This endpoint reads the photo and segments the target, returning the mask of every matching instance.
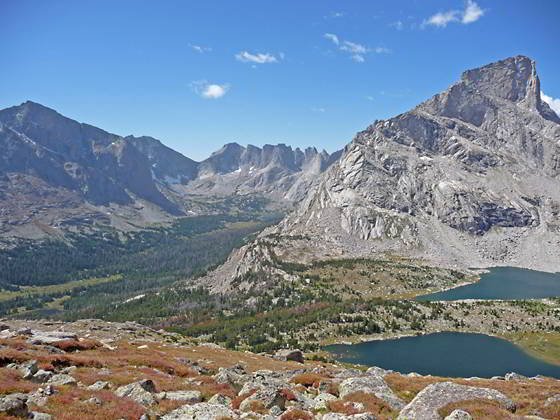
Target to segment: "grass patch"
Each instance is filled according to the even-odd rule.
[[[552,364],[560,365],[560,332],[515,332],[517,333],[504,334],[503,337],[517,345],[525,352],[534,357]]]

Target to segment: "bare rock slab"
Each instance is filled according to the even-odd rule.
[[[398,420],[440,420],[441,416],[437,413],[439,409],[450,403],[466,400],[480,399],[487,400],[496,401],[504,408],[510,411],[515,411],[515,405],[513,401],[500,392],[493,389],[456,384],[451,382],[443,382],[429,385],[425,388],[407,405],[403,408],[398,417]]]

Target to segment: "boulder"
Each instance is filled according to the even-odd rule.
[[[209,404],[226,406],[228,407],[232,404],[232,399],[224,395],[220,394],[215,394],[215,395],[211,397],[208,401]]]
[[[295,361],[300,363],[304,363],[304,358],[303,353],[301,350],[295,349],[284,349],[276,352],[275,357],[276,359],[280,360],[291,361]]]
[[[40,369],[32,376],[31,381],[38,383],[42,383],[46,382],[53,376],[52,372]]]
[[[87,387],[88,390],[98,391],[101,390],[105,390],[110,388],[110,383],[106,381],[98,381],[93,384]]]
[[[373,414],[369,413],[365,413],[352,415],[346,415],[338,413],[326,413],[328,414],[323,415],[322,420],[376,420],[376,418]]]
[[[544,406],[547,407],[554,404],[560,404],[560,394],[556,394],[556,395],[549,397],[545,402]]]
[[[27,417],[29,414],[28,409],[26,404],[27,398],[26,394],[17,393],[1,396],[0,397],[0,415],[12,416],[17,417]]]
[[[235,412],[231,409],[222,405],[206,403],[198,403],[193,405],[185,405],[168,413],[161,417],[161,420],[215,420],[228,417],[231,418],[237,418]]]
[[[412,401],[402,409],[397,420],[413,419],[432,420],[438,420],[441,418],[438,413],[439,409],[450,403],[466,400],[480,399],[496,401],[504,408],[510,411],[515,411],[515,405],[513,401],[500,392],[493,389],[456,384],[452,382],[443,382],[431,384],[418,393]]]
[[[385,376],[388,374],[393,373],[393,371],[392,370],[388,370],[375,366],[368,368],[366,372],[368,374],[384,377]]]
[[[472,420],[472,416],[467,412],[462,410],[457,409],[452,412],[447,416],[446,416],[444,420]]]
[[[361,392],[369,394],[374,394],[376,397],[381,399],[391,406],[394,410],[399,410],[405,406],[405,404],[389,387],[382,377],[373,375],[369,375],[361,377],[349,378],[343,381],[339,387],[340,393],[340,399],[352,393]]]
[[[521,380],[527,379],[527,377],[520,374],[514,372],[510,372],[505,375],[505,379],[506,381]]]
[[[116,396],[129,398],[141,404],[146,405],[153,405],[156,401],[155,397],[151,394],[155,392],[155,386],[153,382],[149,380],[143,380],[119,387],[115,392]]]
[[[314,400],[316,405],[317,410],[318,409],[323,409],[327,408],[329,400],[330,401],[332,401],[337,399],[337,397],[331,394],[327,393],[320,393],[320,394],[316,396]]]
[[[216,373],[213,377],[216,382],[220,384],[224,384],[237,385],[241,386],[250,379],[249,378],[245,369],[242,365],[237,365],[227,368],[220,368],[217,374]]]
[[[32,411],[29,418],[33,420],[52,420],[52,416],[50,414]]]
[[[47,383],[51,385],[57,386],[68,385],[76,385],[77,381],[71,376],[66,374],[55,374],[49,379]]]
[[[161,394],[164,394],[162,399],[172,400],[177,401],[183,401],[186,403],[198,403],[202,401],[202,395],[200,391],[192,390],[186,391],[168,391]]]
[[[260,402],[265,408],[269,409],[274,406],[277,406],[283,410],[284,410],[285,406],[286,398],[283,393],[279,390],[273,387],[268,387],[259,390],[255,393],[247,398],[241,403],[239,407],[241,411],[251,411],[251,404],[254,402]]]

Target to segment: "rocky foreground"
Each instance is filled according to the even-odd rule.
[[[347,419],[468,419],[473,418],[512,419],[560,419],[560,380],[542,377],[526,378],[514,373],[490,379],[453,379],[411,374],[405,375],[375,367],[366,370],[319,362],[305,361],[300,351],[283,351],[273,356],[225,350],[213,344],[197,344],[179,335],[149,328],[135,323],[112,323],[95,320],[86,320],[73,323],[0,320],[0,419],[159,419],[163,420],[212,419]]]

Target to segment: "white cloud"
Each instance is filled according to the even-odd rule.
[[[467,0],[466,5],[464,10],[451,10],[444,12],[439,12],[433,15],[426,20],[423,21],[421,28],[425,28],[426,26],[431,25],[442,28],[445,28],[450,22],[460,22],[463,24],[469,24],[478,21],[487,11],[483,9],[473,0]]]
[[[327,39],[331,40],[335,45],[339,45],[339,39],[337,35],[330,33],[325,33],[323,36]]]
[[[260,64],[270,63],[274,63],[279,60],[273,55],[269,53],[262,53],[252,54],[246,51],[241,52],[235,55],[235,56],[238,61],[245,62],[250,62]]]
[[[452,10],[447,12],[439,12],[432,16],[427,20],[424,21],[422,26],[433,25],[439,27],[446,27],[449,22],[458,21],[458,16],[460,12],[455,10]]]
[[[204,47],[202,46],[189,44],[192,49],[200,53],[211,52],[212,50],[212,48],[208,47]]]
[[[372,96],[366,96],[366,99],[370,101],[374,101],[374,97]]]
[[[464,24],[467,24],[478,21],[485,13],[485,10],[481,9],[479,5],[472,0],[468,0],[466,9],[463,14],[461,22]]]
[[[190,84],[195,93],[203,98],[208,99],[217,99],[222,97],[228,92],[230,88],[230,84],[221,84],[223,85],[215,84],[211,84],[204,80],[200,81],[195,81]]]
[[[553,98],[545,94],[541,90],[541,99],[548,104],[553,111],[559,116],[560,116],[560,99]]]
[[[388,53],[392,52],[387,48],[383,47],[370,48],[364,45],[357,43],[345,40],[341,41],[337,35],[330,33],[325,33],[323,37],[333,42],[341,50],[350,53],[350,58],[354,61],[360,63],[365,62],[365,55],[371,52],[379,54],[384,53]]]
[[[363,45],[349,41],[343,41],[342,45],[340,47],[341,50],[350,52],[354,54],[363,54],[368,53],[369,49]]]
[[[326,111],[326,109],[322,107],[313,107],[310,109],[314,112],[321,113],[325,113]]]
[[[394,22],[388,25],[391,27],[393,27],[397,30],[403,30],[404,26],[402,21],[399,20],[399,21]]]

